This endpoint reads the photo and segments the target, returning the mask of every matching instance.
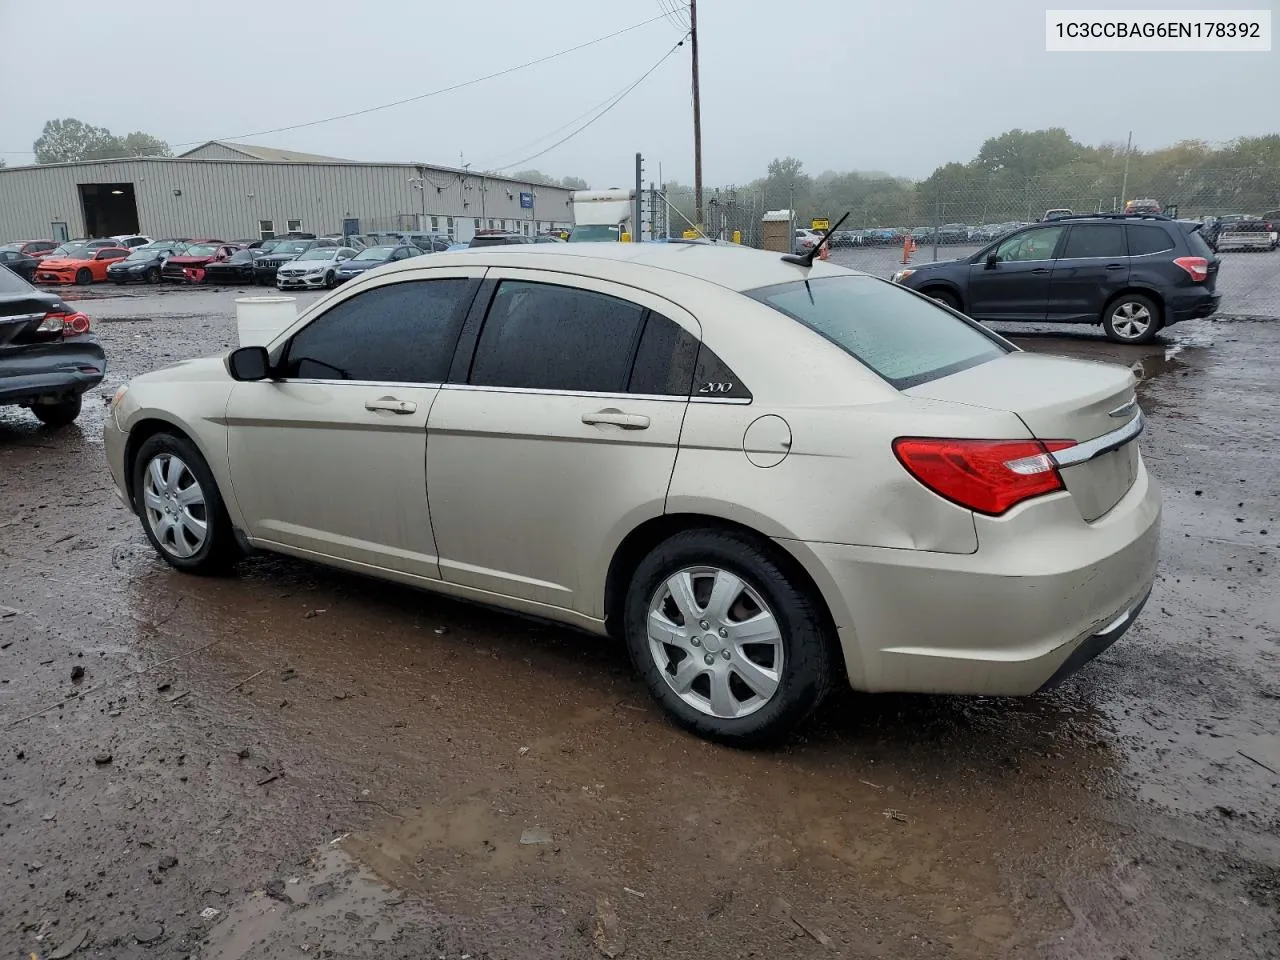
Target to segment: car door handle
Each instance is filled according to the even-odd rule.
[[[627,414],[615,409],[608,409],[591,413],[583,414],[581,419],[584,424],[591,425],[613,425],[629,430],[638,430],[647,429],[650,425],[650,417],[643,415]]]
[[[1031,271],[1033,275],[1040,275],[1049,273],[1051,271],[1047,268],[1036,268]]]
[[[1108,270],[1120,270],[1125,269],[1125,264],[1108,264],[1106,268]]]
[[[417,403],[410,401],[403,401],[392,398],[383,398],[379,399],[366,401],[364,405],[366,410],[377,412],[384,411],[396,414],[406,415],[414,413],[417,408]]]

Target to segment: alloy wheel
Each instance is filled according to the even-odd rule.
[[[204,493],[196,477],[187,464],[172,453],[160,453],[151,459],[144,474],[143,499],[147,522],[156,540],[165,551],[178,558],[189,558],[200,551],[208,537],[208,512]]]
[[[736,574],[715,566],[681,568],[662,582],[652,596],[648,609],[647,630],[650,654],[667,684],[686,704],[704,714],[722,719],[740,719],[766,706],[778,691],[784,664],[784,648],[779,621],[757,591]]]
[[[1125,301],[1118,305],[1113,313],[1112,326],[1118,336],[1125,339],[1136,339],[1146,334],[1150,327],[1153,319],[1150,310],[1142,304],[1130,301]]]

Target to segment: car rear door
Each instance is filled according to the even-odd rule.
[[[970,263],[965,307],[968,315],[979,320],[1013,320],[1036,321],[1045,319],[1054,258],[1065,234],[1065,225],[1049,225],[1024,231],[1004,239],[994,250],[996,261],[992,263],[985,259]]]
[[[548,270],[491,269],[463,338],[455,380],[442,389],[428,423],[427,486],[444,580],[539,605],[571,609],[590,617],[603,617],[603,575],[616,544],[638,524],[663,513],[691,384],[699,327],[693,316],[664,299],[630,287]]]
[[[398,274],[341,297],[272,351],[278,362],[277,379],[236,384],[228,403],[229,461],[234,496],[254,541],[306,556],[337,558],[354,566],[385,569],[432,579],[440,578],[426,490],[426,422],[453,357],[461,327],[485,269],[477,266]]]
[[[1098,321],[1105,304],[1129,283],[1130,266],[1122,223],[1072,223],[1058,258],[1054,261],[1046,311],[1046,320],[1067,322]]]

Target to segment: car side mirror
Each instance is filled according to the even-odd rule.
[[[995,269],[999,259],[996,253],[992,251],[987,257],[985,263],[985,268],[989,270]]]
[[[228,357],[226,363],[228,371],[233,379],[240,382],[265,380],[270,375],[270,361],[267,349],[262,346],[246,346],[234,350]]]

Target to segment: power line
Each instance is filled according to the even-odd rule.
[[[659,15],[603,36],[576,45],[487,75],[453,84],[433,91],[392,102],[321,119],[271,129],[216,138],[220,140],[237,140],[295,130],[359,116],[415,102],[470,86],[547,62],[627,33],[664,18]],[[202,140],[174,144],[175,147],[189,146],[207,142]]]
[[[628,93],[636,84],[632,83],[563,124],[546,132],[542,135],[517,147],[506,151],[491,160],[479,165],[483,169],[505,169],[505,167],[493,167],[494,162],[512,154],[522,151],[542,142],[608,106]],[[670,50],[654,67],[670,56]]]
[[[600,112],[574,131],[542,150],[518,161],[494,168],[499,171],[522,165],[542,156],[566,142],[585,130],[609,112],[634,89],[649,76],[679,48],[685,43],[683,37],[643,74],[635,81],[627,87]]]
[[[356,117],[415,102],[474,85],[550,61],[628,33],[665,18],[665,14],[660,14],[616,31],[547,55],[479,77],[463,81],[419,95],[346,113],[310,121],[265,130],[171,144],[176,148],[199,145],[207,142],[211,139],[233,141],[291,131]],[[22,151],[13,150],[0,153],[18,155],[34,153],[30,150]]]

